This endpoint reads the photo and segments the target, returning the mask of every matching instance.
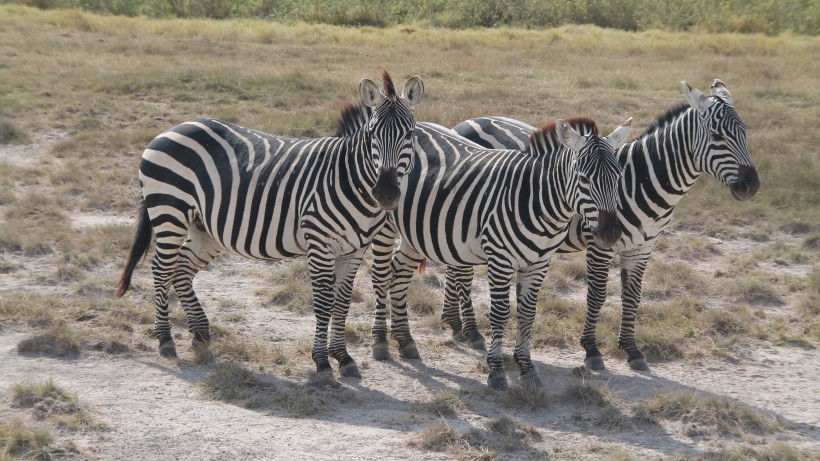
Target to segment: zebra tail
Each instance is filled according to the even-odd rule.
[[[133,271],[142,258],[146,255],[149,248],[152,236],[152,229],[143,198],[140,203],[134,240],[132,242],[127,259],[125,268],[119,281],[119,285],[115,295],[116,298],[123,296],[130,286]]]
[[[417,270],[418,274],[423,276],[426,270],[427,260],[423,258]]]

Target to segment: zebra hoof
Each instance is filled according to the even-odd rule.
[[[519,378],[519,383],[523,389],[540,389],[544,387],[543,383],[538,376],[536,371],[534,370],[521,375]]]
[[[159,349],[160,356],[166,358],[177,358],[177,352],[175,344],[172,338],[167,340],[160,342]]]
[[[340,376],[361,379],[362,376],[355,362],[345,365],[340,367],[339,370]]]
[[[406,359],[417,360],[421,358],[417,348],[414,341],[412,341],[407,344],[399,348],[399,353],[402,358]]]
[[[591,357],[587,357],[584,361],[584,366],[587,370],[594,371],[604,371],[606,370],[604,362],[601,356],[595,356]]]
[[[373,344],[372,349],[372,356],[374,360],[381,361],[390,360],[391,358],[389,351],[388,342],[379,342]]]
[[[490,389],[494,391],[505,391],[509,389],[507,379],[505,373],[502,372],[493,376],[492,374],[488,377],[487,384]]]
[[[477,330],[468,334],[467,338],[472,349],[477,351],[486,352],[486,346],[485,339]]]
[[[637,371],[650,371],[650,368],[647,363],[646,359],[635,359],[628,362],[631,369]]]

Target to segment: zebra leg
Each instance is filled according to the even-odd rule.
[[[502,344],[504,331],[510,316],[509,293],[511,281],[514,271],[506,261],[493,258],[488,261],[488,276],[491,298],[490,318],[491,336],[491,343],[487,355],[487,361],[490,371],[487,383],[492,390],[504,390],[508,389],[507,377],[503,367]]]
[[[613,254],[610,250],[602,250],[591,243],[587,250],[587,280],[588,284],[587,299],[587,312],[583,331],[581,336],[580,343],[587,353],[583,364],[588,370],[603,371],[605,367],[602,355],[597,345],[596,328],[599,313],[606,299],[608,273]]]
[[[644,354],[638,349],[635,337],[635,325],[638,307],[641,301],[642,289],[642,278],[651,252],[635,250],[621,254],[622,306],[622,313],[618,344],[619,348],[627,352],[628,356],[628,363],[632,369],[639,371],[648,371],[649,367]]]
[[[334,305],[332,314],[331,333],[328,351],[330,356],[338,360],[340,375],[346,377],[362,378],[361,374],[355,361],[348,353],[345,342],[345,323],[349,310],[352,293],[352,289],[355,276],[363,257],[366,246],[352,255],[337,258],[335,268]]]
[[[530,349],[531,330],[536,314],[536,303],[538,294],[549,266],[549,260],[545,264],[518,272],[516,316],[517,320],[517,330],[515,350],[513,357],[520,370],[520,381],[529,388],[539,388],[543,385],[531,360]]]
[[[371,333],[373,338],[372,355],[375,360],[386,360],[390,359],[387,335],[388,295],[393,276],[392,269],[392,259],[397,237],[397,232],[390,218],[376,235],[371,245],[372,253],[374,258],[371,270],[371,277],[376,300],[374,312],[374,321]]]
[[[332,375],[332,370],[328,356],[328,326],[331,320],[334,303],[335,256],[319,243],[309,241],[308,258],[308,264],[313,296],[313,309],[316,320],[316,326],[312,351],[312,358],[317,368],[317,373],[327,373]]]
[[[208,347],[210,339],[209,321],[193,289],[193,279],[197,273],[210,263],[223,249],[220,244],[202,229],[193,227],[189,229],[188,241],[181,247],[175,274],[173,278],[173,286],[180,303],[186,314],[188,329],[193,336],[191,344],[195,347]]]
[[[452,337],[455,341],[464,342],[467,340],[462,331],[462,322],[459,310],[459,300],[457,288],[458,267],[447,265],[445,271],[445,286],[443,308],[441,316],[441,321],[452,329]]]
[[[419,359],[420,357],[416,344],[410,333],[407,311],[407,293],[414,273],[425,257],[403,242],[392,259],[392,270],[393,276],[390,288],[391,314],[391,335],[399,342],[399,353],[401,357],[408,359]]]
[[[159,352],[162,357],[173,358],[177,357],[176,345],[171,334],[171,327],[169,319],[169,310],[168,299],[173,280],[176,274],[177,262],[181,246],[185,240],[185,230],[174,226],[173,230],[165,229],[155,229],[156,236],[156,251],[152,264],[152,272],[154,283],[155,316],[154,335],[159,340]]]
[[[486,353],[486,344],[484,336],[479,332],[471,296],[472,282],[474,278],[474,268],[470,266],[459,268],[457,275],[456,289],[458,294],[459,302],[463,324],[463,334],[470,345],[472,349]]]

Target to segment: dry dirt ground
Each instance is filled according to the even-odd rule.
[[[414,317],[412,325],[423,360],[397,359],[378,363],[369,358],[369,337],[349,347],[362,369],[363,379],[340,378],[337,386],[310,383],[313,366],[306,352],[313,334],[313,316],[279,307],[264,307],[260,291],[269,280],[261,276],[276,266],[224,255],[196,278],[195,286],[213,323],[234,332],[234,338],[284,353],[290,359],[253,367],[255,375],[264,385],[258,393],[281,396],[251,408],[211,398],[202,382],[228,360],[221,356],[211,363],[198,364],[186,330],[177,324],[179,359],[160,359],[153,340],[137,331],[128,353],[109,354],[84,348],[79,355],[65,359],[17,353],[17,343],[33,334],[23,323],[0,324],[0,396],[18,382],[50,380],[76,394],[109,429],[56,434],[75,443],[82,459],[285,459],[414,460],[488,457],[492,448],[498,459],[652,459],[687,455],[695,457],[740,445],[763,449],[780,442],[813,456],[820,452],[820,351],[762,344],[742,350],[737,364],[715,358],[654,363],[650,357],[651,373],[632,372],[621,357],[605,357],[608,371],[595,375],[578,374],[583,355],[580,347],[565,349],[543,347],[533,350],[538,372],[546,387],[548,403],[532,406],[487,389],[483,355],[449,340],[449,334],[433,322]],[[696,391],[727,398],[782,420],[782,430],[758,434],[748,431],[733,434],[698,426],[696,421],[681,420],[650,423],[634,416],[632,405],[664,390]],[[481,452],[480,443],[439,452],[416,445],[423,430],[446,422],[460,436],[471,430],[486,431],[487,424],[505,414],[535,429],[535,434],[517,436]],[[0,292],[27,287],[33,292],[50,293],[65,289],[43,284],[41,275],[56,270],[49,258],[4,254],[20,269],[0,275]],[[361,268],[356,283],[362,300],[353,304],[349,321],[359,325],[370,322],[372,298],[367,271]],[[566,392],[586,382],[612,393],[614,408],[604,408]],[[723,248],[721,256],[702,262],[704,273],[711,273],[731,255],[747,252],[756,242],[740,240],[714,242]],[[127,296],[140,301],[149,313],[150,270],[146,262],[137,269],[134,289]],[[454,414],[438,416],[423,404],[447,391],[459,397]],[[75,228],[115,223],[130,227],[130,216],[75,215]],[[121,269],[113,263],[94,276],[109,280],[112,290]],[[612,271],[608,309],[616,309],[620,287]],[[479,278],[475,304],[486,304],[486,281]],[[0,420],[26,413],[0,404]],[[791,266],[780,269],[808,273],[812,268]],[[572,292],[574,297],[583,298],[583,289]],[[789,304],[772,309],[790,309]]]

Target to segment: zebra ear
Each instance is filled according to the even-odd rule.
[[[360,83],[359,92],[363,103],[367,106],[373,108],[377,107],[385,98],[377,85],[369,79],[363,78]]]
[[[605,138],[608,143],[614,148],[617,148],[626,138],[631,130],[632,118],[630,117],[627,121],[613,131],[610,135]]]
[[[401,98],[405,100],[406,103],[411,110],[414,109],[417,104],[421,102],[424,94],[424,88],[423,83],[419,76],[417,75],[407,80],[405,84],[402,93]]]
[[[690,106],[696,109],[702,113],[706,111],[709,107],[711,105],[709,99],[700,91],[689,86],[685,81],[680,81],[683,88],[684,94]]]
[[[716,78],[710,90],[711,95],[719,97],[723,100],[730,105],[734,106],[733,100],[731,95],[729,91],[724,82]]]
[[[571,125],[563,120],[560,119],[555,122],[556,133],[560,142],[567,148],[576,153],[577,153],[581,150],[585,143],[583,136],[575,130],[573,129]]]

